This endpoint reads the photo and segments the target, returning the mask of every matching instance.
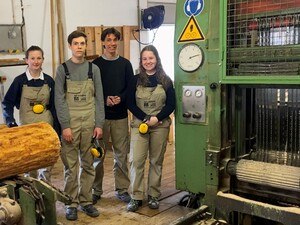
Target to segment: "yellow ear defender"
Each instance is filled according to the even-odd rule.
[[[148,125],[145,123],[141,123],[139,126],[139,130],[140,134],[146,134],[148,131]]]
[[[100,139],[92,138],[91,142],[93,145],[91,149],[90,150],[91,153],[94,157],[102,159],[105,154],[105,149],[102,147],[101,146],[99,141],[102,141],[104,146],[104,143],[102,139],[98,140]]]
[[[148,115],[147,115],[139,126],[139,133],[142,134],[146,134],[148,131],[149,127],[147,123],[146,122],[151,119],[149,118],[152,116]]]
[[[37,114],[41,114],[44,110],[45,109],[44,105],[40,104],[36,104],[32,107],[32,111]]]

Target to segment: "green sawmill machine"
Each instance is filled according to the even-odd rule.
[[[175,85],[177,102],[175,126],[176,188],[190,193],[185,203],[193,207],[199,207],[213,218],[210,223],[207,219],[206,224],[261,225],[300,225],[300,0],[177,0],[174,44],[175,70]]]

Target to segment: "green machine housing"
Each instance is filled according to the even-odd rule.
[[[176,188],[196,195],[201,205],[207,205],[215,218],[222,219],[230,224],[275,224],[296,225],[300,219],[300,67],[300,0],[176,0],[176,24],[174,42],[175,86],[177,102],[175,117],[175,146]]]

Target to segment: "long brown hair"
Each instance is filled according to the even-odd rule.
[[[152,45],[148,45],[143,48],[140,54],[140,60],[139,65],[140,75],[139,79],[137,83],[138,85],[147,86],[148,83],[149,85],[149,81],[148,76],[145,69],[142,65],[142,56],[143,52],[148,51],[152,51],[155,56],[157,61],[156,68],[156,76],[159,84],[161,84],[166,91],[172,83],[171,79],[170,78],[165,72],[162,66],[160,57],[159,56],[157,49]]]

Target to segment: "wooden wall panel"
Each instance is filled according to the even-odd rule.
[[[110,26],[80,26],[76,28],[87,34],[88,39],[87,46],[86,59],[90,60],[94,59],[103,53],[103,48],[101,38],[102,31],[107,28],[112,27]],[[121,39],[119,45],[118,51],[119,55],[120,55],[130,60],[130,41],[135,39],[132,33],[139,28],[136,26],[117,26],[115,27],[121,34]],[[135,36],[139,37],[139,35],[136,31]]]

